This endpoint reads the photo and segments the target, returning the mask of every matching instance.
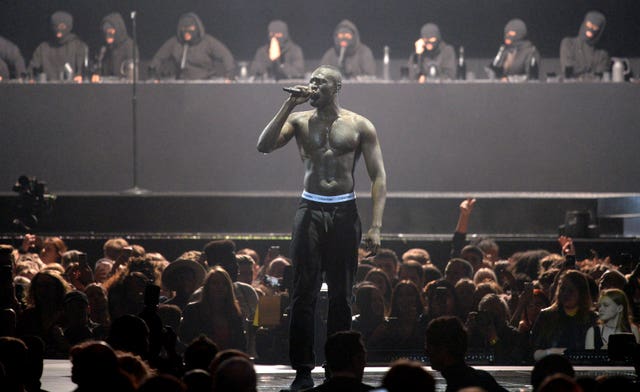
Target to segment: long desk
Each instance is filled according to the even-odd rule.
[[[339,102],[346,108],[367,116],[377,128],[384,156],[390,191],[424,192],[441,191],[461,192],[486,191],[522,192],[539,191],[570,192],[640,192],[640,169],[638,154],[640,143],[640,86],[631,84],[595,83],[537,83],[515,84],[474,82],[420,85],[407,83],[344,83]],[[202,83],[142,84],[137,89],[138,182],[141,187],[160,192],[192,192],[301,191],[302,169],[295,142],[266,157],[255,149],[258,135],[286,98],[279,83],[242,84]],[[20,174],[34,175],[48,182],[53,191],[120,191],[132,185],[133,168],[131,84],[0,84],[0,128],[4,143],[0,159],[0,182],[7,192]],[[369,185],[362,164],[358,165],[357,190],[367,191]]]

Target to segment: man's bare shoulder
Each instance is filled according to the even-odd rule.
[[[365,117],[364,116],[349,110],[341,109],[340,115],[342,119],[347,121],[353,124],[354,128],[360,132],[364,132],[368,133],[372,132],[375,133],[375,128],[370,120]]]
[[[300,123],[298,122],[308,121],[309,119],[315,111],[316,110],[310,110],[306,111],[303,111],[291,113],[288,118],[288,122],[295,124]]]

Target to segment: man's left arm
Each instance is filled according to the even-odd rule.
[[[372,182],[371,195],[373,204],[372,219],[371,227],[366,234],[365,241],[370,250],[375,252],[380,245],[380,233],[382,225],[382,220],[386,199],[387,188],[386,187],[386,174],[384,166],[382,154],[375,128],[369,120],[363,118],[361,122],[361,149],[368,174]]]

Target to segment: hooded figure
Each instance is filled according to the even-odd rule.
[[[0,37],[0,80],[21,78],[26,71],[25,62],[18,47],[7,39]]]
[[[455,49],[450,45],[443,41],[441,35],[439,28],[436,24],[428,23],[421,28],[421,38],[416,43],[416,49],[411,55],[409,59],[409,77],[413,80],[421,80],[422,76],[429,75],[431,69],[435,66],[435,71],[438,79],[455,79],[456,75],[456,58]]]
[[[176,36],[166,41],[154,56],[149,66],[152,77],[173,77],[186,80],[201,80],[215,78],[233,79],[235,67],[233,56],[227,47],[217,39],[205,33],[204,25],[198,16],[194,13],[186,13],[179,18]]]
[[[44,73],[47,80],[60,80],[67,76],[75,75],[77,77],[81,76],[88,61],[88,46],[72,32],[73,24],[73,18],[69,13],[62,11],[58,11],[51,15],[51,26],[53,34],[53,38],[49,41],[42,42],[36,49],[29,65],[29,71],[31,75],[35,75]]]
[[[123,17],[118,13],[111,13],[104,17],[101,23],[101,29],[105,42],[97,56],[98,68],[100,75],[122,77],[126,75],[123,68],[123,63],[129,63],[133,58],[133,51],[134,45],[133,40],[129,37]]]
[[[494,69],[499,77],[504,77],[520,75],[537,79],[538,75],[531,75],[532,69],[532,64],[536,64],[539,68],[540,56],[535,46],[527,39],[527,28],[525,23],[519,19],[511,19],[505,26],[503,44],[498,55],[492,64]]]
[[[375,63],[372,52],[369,47],[360,42],[359,32],[355,25],[349,20],[344,20],[339,23],[334,31],[334,48],[329,49],[322,58],[321,64],[334,66],[339,68],[342,74],[343,78],[354,78],[360,76],[375,76]]]
[[[609,69],[610,61],[607,51],[600,49],[596,49],[595,46],[602,35],[606,24],[606,17],[601,13],[596,11],[592,11],[587,13],[580,28],[578,36],[574,37],[566,37],[562,40],[560,48],[560,59],[562,71],[566,77],[591,78],[597,75],[601,75]]]
[[[269,24],[268,29],[269,43],[261,47],[257,50],[250,68],[250,74],[257,77],[264,77],[276,79],[291,79],[304,77],[304,62],[303,53],[300,47],[291,40],[286,23],[280,20],[274,20]]]

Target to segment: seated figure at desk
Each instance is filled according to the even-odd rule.
[[[104,43],[96,57],[96,64],[92,78],[92,82],[98,82],[103,77],[113,77],[120,78],[125,76],[132,70],[134,51],[134,42],[128,34],[124,20],[121,14],[113,12],[104,17],[101,23],[101,29],[104,39]]]
[[[603,49],[597,49],[596,46],[602,35],[606,24],[606,17],[601,13],[596,11],[592,11],[587,13],[576,37],[566,37],[561,41],[560,52],[560,56],[561,70],[566,78],[576,78],[588,80],[597,78],[601,78],[603,74],[609,70],[610,62],[609,55],[607,51]]]
[[[57,80],[73,80],[77,82],[82,82],[82,75],[86,68],[88,61],[88,47],[77,35],[72,32],[73,26],[73,18],[71,14],[63,11],[57,11],[51,15],[51,23],[52,35],[51,39],[43,42],[36,48],[28,68],[29,74],[40,80],[56,81]]]
[[[359,79],[374,78],[376,73],[376,68],[374,58],[371,49],[366,45],[360,41],[360,35],[358,30],[354,23],[348,20],[343,20],[336,27],[333,34],[334,42],[334,47],[327,50],[323,56],[320,64],[325,65],[330,65],[338,67],[344,79]]]
[[[26,71],[25,62],[18,47],[10,41],[0,35],[0,81],[11,79],[19,79],[23,78]]]
[[[513,81],[523,81],[529,79],[538,79],[540,56],[536,48],[531,41],[527,40],[527,28],[525,23],[519,19],[512,19],[506,25],[504,29],[504,41],[499,50],[490,67],[497,78]]]
[[[456,56],[454,48],[443,40],[438,25],[431,23],[427,23],[421,29],[421,37],[415,43],[415,50],[411,55],[409,59],[409,75],[410,79],[423,83],[428,79],[435,79],[439,80],[446,79],[455,79],[456,75]]]
[[[303,53],[300,47],[294,43],[290,36],[287,24],[280,20],[273,20],[268,27],[268,33],[269,43],[259,48],[256,53],[250,69],[250,74],[256,78],[262,78],[279,80],[284,79],[304,78],[304,62]]]
[[[179,18],[176,35],[165,42],[154,56],[149,66],[149,71],[151,79],[168,79],[172,78],[186,80],[203,80],[216,78],[233,79],[235,70],[234,58],[228,48],[220,41],[205,32],[204,26],[200,18],[194,13],[186,13]]]

